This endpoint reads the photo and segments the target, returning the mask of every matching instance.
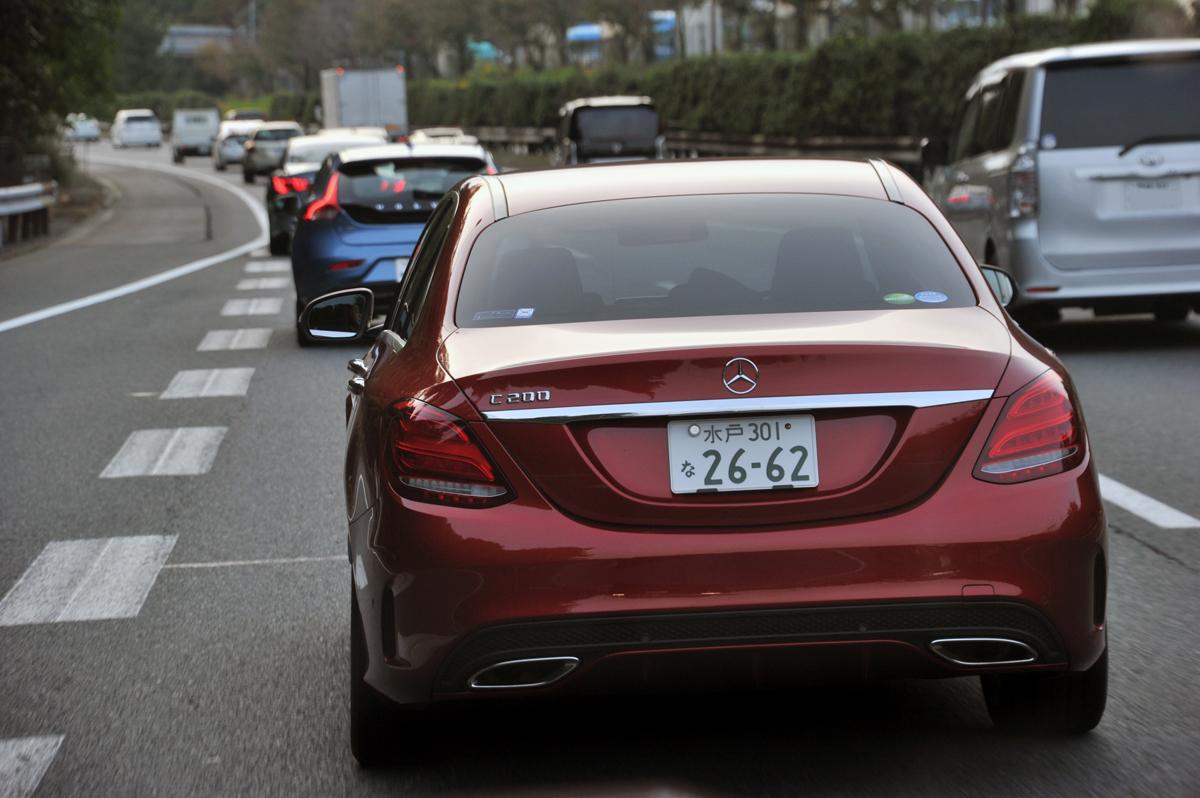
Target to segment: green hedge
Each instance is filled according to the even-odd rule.
[[[462,126],[554,126],[560,104],[573,97],[622,93],[646,94],[654,97],[668,127],[693,131],[788,136],[848,135],[859,136],[946,135],[958,103],[973,76],[988,63],[1012,53],[1074,43],[1127,37],[1136,31],[1137,15],[1159,0],[1098,0],[1088,17],[1075,20],[1040,17],[1022,18],[1013,25],[958,29],[942,32],[897,33],[870,38],[836,38],[805,52],[737,54],[674,61],[641,68],[568,69],[549,73],[478,71],[461,80],[418,80],[409,84],[409,112],[413,127],[453,123]]]

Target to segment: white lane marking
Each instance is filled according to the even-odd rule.
[[[139,536],[50,542],[42,551],[0,603],[0,626],[126,618],[136,617],[178,538],[172,536]]]
[[[208,473],[227,429],[223,427],[185,427],[174,429],[155,429],[139,430],[130,434],[121,448],[101,473],[100,478],[175,475],[196,475]]]
[[[281,312],[284,299],[277,297],[261,297],[250,299],[233,299],[227,300],[221,311],[221,316],[266,315],[274,315]]]
[[[34,793],[55,757],[64,739],[63,735],[19,738],[0,740],[0,798],[26,798]]]
[[[198,346],[196,351],[216,351],[261,349],[267,346],[272,330],[268,328],[245,328],[241,329],[214,330],[207,332]]]
[[[248,291],[253,290],[281,289],[289,287],[291,283],[290,277],[262,277],[260,278],[248,278],[240,280],[236,286],[236,290]]]
[[[259,248],[251,252],[251,257],[258,258],[266,257],[270,255],[269,249],[265,248]]]
[[[185,563],[176,563],[164,565],[163,569],[201,569],[235,567],[313,563],[338,561],[343,562],[347,561],[345,554],[316,557],[303,557],[271,559],[216,561]]]
[[[246,394],[255,369],[250,367],[231,368],[183,370],[176,373],[165,391],[160,395],[159,399],[174,399],[243,396]]]
[[[245,267],[245,272],[250,274],[261,273],[272,273],[287,272],[291,270],[290,261],[286,259],[272,259],[268,260],[253,260],[247,263]]]
[[[1128,511],[1161,528],[1172,529],[1195,528],[1200,527],[1200,520],[1106,476],[1101,474],[1099,478],[1101,493],[1104,499]]]
[[[256,250],[267,240],[268,222],[262,202],[234,186],[214,177],[183,168],[99,157],[92,157],[93,162],[167,173],[204,182],[232,193],[249,208],[259,227],[259,233],[254,240],[225,251],[181,265],[129,283],[6,320],[0,322],[0,332],[11,330],[135,293],[230,260]]]

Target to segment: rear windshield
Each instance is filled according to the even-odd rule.
[[[652,140],[658,136],[658,114],[653,108],[637,106],[617,107],[583,108],[575,112],[574,126],[577,137],[584,140],[603,141],[641,141]]]
[[[139,123],[157,124],[158,122],[157,117],[146,115],[140,115],[136,116],[130,116],[126,118],[125,123],[128,124]]]
[[[921,309],[974,306],[976,300],[965,274],[931,225],[916,212],[897,204],[862,198],[809,195],[718,195],[605,201],[529,212],[493,224],[479,236],[468,259],[456,312],[458,326],[477,327],[630,319],[847,310]]]
[[[206,126],[214,124],[214,117],[206,114],[188,114],[180,121],[184,124],[193,125],[202,125]]]
[[[1150,137],[1175,136],[1193,136],[1200,140],[1200,57],[1071,65],[1047,68],[1041,124],[1042,146],[1048,149],[1125,146]]]
[[[289,139],[301,135],[301,131],[295,129],[285,128],[279,129],[260,129],[253,134],[256,141],[277,141]]]
[[[381,143],[376,140],[345,140],[331,139],[327,141],[313,142],[298,145],[294,143],[288,145],[287,159],[288,163],[310,163],[321,162],[330,154],[344,150],[365,146],[377,146]]]
[[[400,158],[344,163],[339,170],[339,203],[353,216],[361,221],[403,221],[402,215],[415,212],[423,220],[447,191],[462,179],[484,172],[487,166],[482,160],[470,158]],[[355,209],[362,209],[367,215],[360,218]],[[384,214],[377,219],[371,214]]]

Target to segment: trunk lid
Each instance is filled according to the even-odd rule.
[[[445,340],[441,354],[446,368],[515,462],[550,501],[572,516],[606,525],[668,527],[736,527],[815,522],[887,511],[917,500],[937,484],[968,440],[1009,360],[1011,338],[1001,322],[979,307],[920,310],[866,311],[661,319],[457,330]],[[683,413],[707,419],[782,413],[814,415],[820,485],[806,490],[672,494],[669,476],[666,424]],[[759,368],[759,383],[752,393],[738,397],[724,387],[723,373],[732,358],[749,358]],[[542,420],[504,418],[512,410],[543,416]],[[614,406],[633,406],[637,413],[623,418]],[[586,416],[562,418],[585,408]]]

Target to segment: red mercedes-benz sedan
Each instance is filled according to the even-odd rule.
[[[375,338],[366,357],[351,362],[345,483],[352,581],[352,749],[368,765],[419,735],[417,713],[444,701],[495,696],[918,676],[981,676],[990,716],[1001,726],[1078,734],[1098,724],[1106,698],[1106,525],[1079,400],[1062,365],[1011,321],[1002,306],[1013,290],[1005,275],[980,268],[924,192],[901,171],[879,161],[734,160],[625,164],[470,178],[451,190],[432,215],[385,326],[377,328],[370,292],[349,290],[315,300],[301,322],[316,340]]]

